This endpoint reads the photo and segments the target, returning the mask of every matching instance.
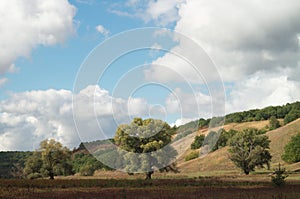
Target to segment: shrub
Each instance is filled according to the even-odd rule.
[[[188,161],[199,157],[199,152],[197,151],[192,151],[192,152],[188,154],[185,158],[185,161]]]
[[[26,177],[29,179],[35,179],[40,178],[43,176],[39,173],[31,173]]]
[[[276,168],[274,172],[275,176],[271,176],[271,180],[274,186],[280,187],[281,186],[285,185],[285,178],[289,177],[288,176],[286,173],[286,169],[285,168],[281,168],[280,165],[279,163],[278,168]]]
[[[198,149],[202,146],[205,136],[203,135],[198,135],[200,136],[196,136],[193,143],[191,145],[191,149]]]

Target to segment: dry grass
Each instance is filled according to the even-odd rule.
[[[178,162],[179,169],[184,173],[203,172],[208,172],[223,173],[229,172],[238,173],[240,170],[235,167],[233,163],[229,160],[228,155],[228,147],[226,147],[211,153],[204,157],[195,159],[187,162],[184,162],[183,158],[181,157]],[[270,152],[273,157],[271,163],[272,168],[276,167],[279,163],[283,164],[287,169],[291,171],[300,170],[300,163],[292,164],[287,164],[280,158],[284,151],[284,147],[289,141],[292,136],[300,132],[300,119],[299,119],[273,131],[270,131],[266,134],[271,141],[270,146]],[[268,123],[268,121],[260,121],[258,122],[249,122],[238,124],[234,124],[236,123],[226,125],[223,127],[227,130],[231,129],[240,130],[251,127],[260,129],[265,127]],[[190,148],[187,152],[183,153],[183,157],[191,151]],[[202,131],[196,133],[198,134],[208,133]],[[259,171],[264,171],[260,169]]]

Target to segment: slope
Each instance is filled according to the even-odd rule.
[[[219,173],[226,172],[240,172],[229,159],[228,156],[228,146],[218,150],[214,152],[210,153],[206,157],[199,158],[186,162],[181,158],[178,163],[179,168],[183,173],[204,172],[215,172]],[[284,151],[284,147],[289,141],[292,136],[300,132],[300,119],[299,119],[275,130],[267,132],[266,134],[271,141],[270,146],[270,152],[273,157],[271,163],[271,167],[275,167],[279,163],[283,164],[288,170],[295,171],[300,169],[300,163],[292,164],[287,164],[280,158]],[[241,125],[244,128],[253,127],[254,123],[252,121],[250,126],[244,123],[235,126],[231,124],[224,126],[225,129],[228,129],[229,126],[236,128],[238,126],[242,131]],[[258,123],[257,126],[261,126]]]

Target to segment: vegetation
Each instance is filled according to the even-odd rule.
[[[9,151],[7,152],[0,152],[0,178],[20,178],[24,177],[23,173],[20,173],[20,171],[22,171],[25,165],[25,162],[28,157],[32,155],[32,152],[23,152]]]
[[[111,169],[104,165],[93,156],[90,154],[81,153],[77,153],[76,155],[75,153],[73,160],[72,159],[73,171],[76,173],[78,173],[83,176],[93,176],[93,175],[96,170],[103,169],[107,170]]]
[[[278,120],[277,120],[275,116],[271,116],[269,124],[269,129],[272,130],[276,129],[280,127],[280,124]]]
[[[185,161],[188,161],[199,157],[199,152],[197,151],[193,151],[191,152],[186,156],[185,157]]]
[[[255,198],[259,199],[270,198],[299,198],[300,194],[300,184],[288,184],[280,189],[276,189],[270,186],[270,182],[258,180],[234,180],[211,177],[211,178],[200,177],[193,179],[154,179],[151,181],[144,181],[140,179],[59,179],[54,181],[46,180],[0,180],[0,198],[60,198],[136,198],[220,198]]]
[[[276,168],[274,172],[275,176],[271,176],[271,180],[273,184],[274,185],[278,187],[285,185],[285,180],[288,176],[285,168],[281,168],[279,163],[278,168]]]
[[[71,153],[68,148],[62,146],[62,144],[52,139],[48,140],[45,140],[40,143],[40,148],[31,155],[27,160],[25,164],[25,172],[29,178],[37,178],[43,176],[47,176],[53,180],[55,175],[68,175],[72,174],[72,166],[70,161],[71,159]]]
[[[193,143],[191,145],[191,149],[199,149],[202,145],[205,138],[205,136],[203,135],[198,135],[200,136],[196,136]]]
[[[289,143],[285,146],[284,150],[284,154],[282,155],[282,159],[287,162],[290,163],[295,163],[300,161],[300,133],[296,134],[298,135],[292,137]]]
[[[269,150],[269,145],[270,141],[267,136],[259,135],[259,130],[251,128],[253,129],[246,129],[243,131],[238,133],[231,139],[229,153],[230,151],[230,158],[234,163],[237,167],[241,168],[247,176],[251,171],[254,171],[255,167],[258,166],[262,167],[265,163],[269,169],[271,157]]]
[[[146,179],[151,179],[151,176],[155,170],[159,169],[161,171],[176,171],[175,166],[170,164],[177,154],[175,150],[170,146],[171,138],[170,127],[167,123],[160,120],[149,119],[143,120],[140,118],[136,118],[128,125],[120,125],[117,130],[115,137],[115,144],[123,150],[129,152],[124,157],[124,162],[126,166],[125,170],[129,173],[139,172],[140,171],[145,172],[146,176]]]

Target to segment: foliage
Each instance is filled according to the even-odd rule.
[[[288,144],[285,146],[284,150],[284,154],[282,155],[282,159],[287,162],[289,163],[293,163],[298,162],[300,161],[300,133],[296,134],[298,135],[292,137]]]
[[[0,152],[0,178],[21,178],[23,177],[23,173],[20,173],[23,169],[27,158],[32,155],[32,152],[22,152],[12,151],[8,151],[6,152]]]
[[[170,165],[170,163],[175,157],[177,153],[170,145],[171,139],[170,127],[167,123],[160,120],[149,119],[143,120],[140,118],[136,118],[128,125],[120,125],[117,130],[115,137],[114,137],[116,145],[123,150],[129,152],[124,155],[124,160],[125,170],[129,173],[136,172],[139,170],[146,171],[146,179],[151,179],[151,176],[155,169],[159,169],[160,171],[167,170],[175,170],[174,165],[168,166],[164,165]]]
[[[280,127],[280,123],[279,122],[276,118],[275,116],[271,116],[269,123],[269,129],[272,130],[276,129]]]
[[[291,122],[295,120],[300,117],[300,110],[296,109],[294,109],[290,111],[284,118],[284,123],[286,124]]]
[[[217,141],[213,147],[212,150],[213,151],[217,150],[226,146],[229,144],[229,140],[238,132],[234,130],[232,130],[232,129],[227,132],[225,129],[220,129],[218,132],[219,136]]]
[[[185,156],[185,161],[188,161],[199,157],[199,152],[197,151],[192,151],[192,152]]]
[[[238,133],[231,139],[229,153],[230,151],[230,158],[234,163],[237,167],[241,168],[246,175],[248,175],[250,171],[254,171],[255,167],[258,166],[262,167],[265,163],[269,168],[271,157],[269,150],[269,145],[270,141],[267,136],[259,135],[259,131],[256,129],[250,128]]]
[[[37,173],[41,174],[43,176],[48,176],[51,178],[49,179],[54,179],[55,174],[56,175],[70,175],[72,172],[72,166],[70,161],[71,157],[71,153],[69,149],[65,147],[63,147],[61,143],[58,142],[53,139],[49,140],[45,140],[40,143],[40,147],[39,150],[35,151],[27,160],[25,164],[25,168],[24,170],[28,177],[32,174]]]
[[[92,176],[96,170],[101,169],[106,169],[108,168],[104,165],[93,156],[91,154],[77,153],[79,154],[75,154],[73,159],[72,161],[73,169],[75,173],[80,173],[80,175],[85,176]]]
[[[285,185],[285,178],[289,177],[288,176],[285,168],[281,168],[280,165],[279,163],[278,168],[276,168],[274,172],[275,176],[271,176],[271,181],[273,184],[274,185],[278,187]]]
[[[205,136],[203,135],[198,135],[200,136],[196,136],[194,139],[194,141],[191,145],[191,149],[199,149],[202,145],[205,138]]]

